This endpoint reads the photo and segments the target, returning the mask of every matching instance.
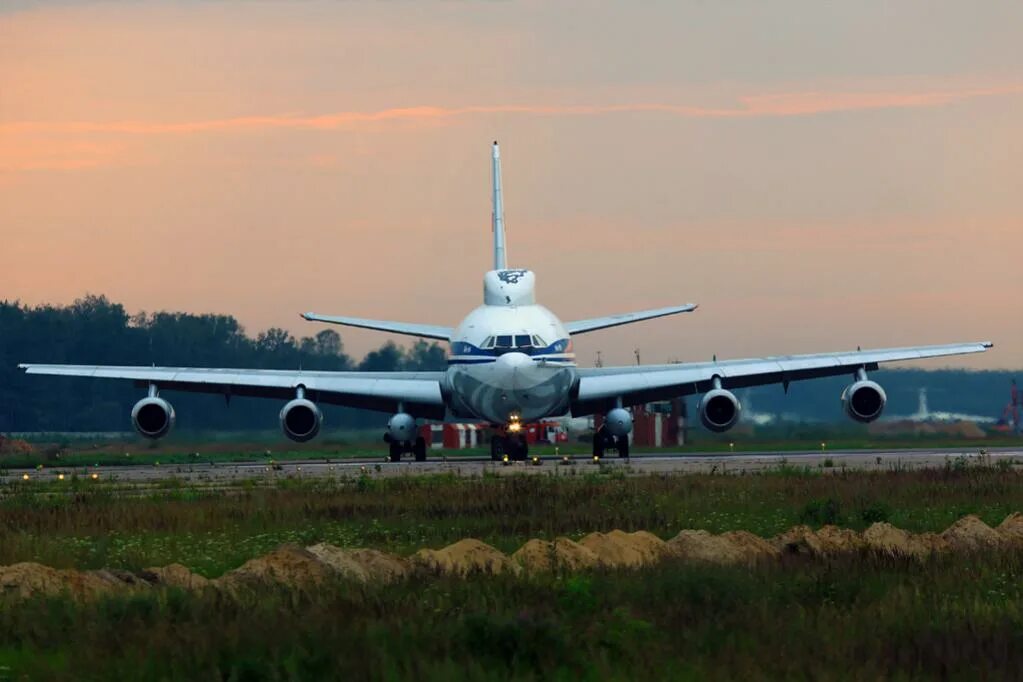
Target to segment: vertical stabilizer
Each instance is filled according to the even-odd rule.
[[[494,270],[503,270],[507,268],[506,258],[502,190],[500,159],[499,147],[497,141],[494,141],[492,151],[493,212],[492,217],[494,248]]]

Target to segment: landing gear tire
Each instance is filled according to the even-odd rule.
[[[505,439],[499,436],[493,436],[490,444],[492,461],[496,462],[501,461],[504,453],[504,441]]]
[[[425,438],[419,435],[416,439],[412,449],[416,462],[426,462],[426,445]]]
[[[599,459],[603,457],[606,449],[607,439],[606,429],[602,426],[594,433],[593,440],[593,456],[595,459]]]
[[[619,458],[629,458],[630,454],[630,444],[628,440],[628,436],[615,437],[616,447]]]
[[[517,461],[525,461],[528,456],[528,442],[524,436],[519,436],[518,441],[512,448],[513,453],[513,459]]]
[[[389,444],[389,457],[391,462],[400,462],[404,449],[400,442],[391,441]]]

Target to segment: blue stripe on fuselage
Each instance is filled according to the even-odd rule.
[[[564,353],[569,347],[569,339],[560,339],[546,347],[540,348],[532,347],[483,349],[467,342],[459,341],[451,343],[451,356],[467,356],[490,357],[495,358],[505,353],[512,352],[519,352],[531,356],[538,356]]]

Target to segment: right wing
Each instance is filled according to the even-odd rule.
[[[572,413],[578,416],[611,409],[620,398],[625,406],[670,399],[710,390],[715,379],[719,379],[723,388],[731,389],[854,373],[857,369],[876,370],[879,363],[983,352],[993,345],[989,342],[972,343],[785,356],[668,365],[588,368],[579,368],[579,380],[572,406]]]
[[[449,340],[453,332],[452,328],[432,325],[419,324],[341,316],[327,316],[309,312],[301,315],[306,320],[369,329],[432,339]]]
[[[298,387],[304,387],[307,397],[318,402],[396,413],[400,403],[405,411],[418,417],[440,419],[444,417],[445,407],[441,388],[444,372],[344,372],[287,370],[187,368],[21,364],[27,374],[131,380],[142,386],[152,383],[162,390],[177,390],[218,394],[278,398],[286,401],[294,398]]]
[[[674,306],[656,309],[567,322],[564,325],[569,334],[579,334],[656,318],[695,310],[698,306],[694,304],[685,304],[678,306]]]

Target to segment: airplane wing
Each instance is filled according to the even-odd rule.
[[[318,402],[396,413],[399,402],[413,416],[439,419],[444,417],[445,407],[441,390],[444,372],[345,372],[286,370],[145,367],[21,364],[27,374],[131,380],[143,386],[153,383],[161,390],[176,390],[244,396],[268,397],[288,400],[295,397],[298,386],[305,387],[307,397]]]
[[[431,325],[419,324],[341,316],[327,316],[309,312],[301,315],[306,320],[362,328],[433,339],[449,340],[453,332],[453,328]]]
[[[567,322],[564,325],[569,334],[580,334],[593,331],[628,324],[635,322],[692,311],[698,307],[695,303],[682,305],[596,318]]]
[[[879,363],[983,352],[992,347],[990,342],[971,343],[855,351],[848,352],[768,357],[764,358],[648,366],[580,368],[578,390],[573,402],[572,411],[575,416],[609,410],[620,396],[624,405],[633,405],[709,391],[716,376],[724,389],[731,389],[854,373],[857,369],[876,370]]]

